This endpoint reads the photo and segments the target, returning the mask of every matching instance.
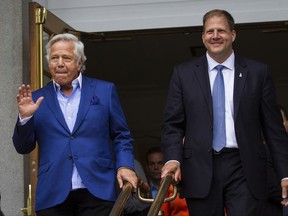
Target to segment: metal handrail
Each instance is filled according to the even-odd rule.
[[[140,192],[139,187],[137,193],[139,199],[144,202],[148,203],[152,203],[152,204],[147,215],[148,216],[158,216],[159,214],[160,209],[163,202],[169,202],[175,199],[177,195],[177,189],[176,184],[177,184],[174,180],[173,182],[174,176],[174,174],[170,173],[169,173],[162,179],[161,184],[161,185],[155,198],[155,199],[146,198],[142,197]],[[168,191],[171,184],[172,184],[173,188],[173,192],[172,196],[168,197],[166,197],[166,195]]]
[[[109,215],[110,216],[117,216],[121,215],[122,212],[127,201],[129,197],[132,192],[133,188],[132,184],[130,182],[126,182],[122,188],[122,189],[111,211]]]
[[[121,191],[109,215],[110,216],[120,216],[130,195],[131,195],[133,191],[133,187],[131,183],[130,182],[126,182],[123,186]],[[140,191],[142,189],[145,191],[149,191],[150,189],[149,185],[145,182],[138,176],[137,189],[138,190]]]

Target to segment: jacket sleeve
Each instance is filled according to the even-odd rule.
[[[26,124],[22,125],[19,124],[19,117],[15,126],[13,136],[12,138],[14,146],[17,152],[21,154],[27,154],[34,150],[36,146],[36,142],[34,132],[34,117],[32,117]]]

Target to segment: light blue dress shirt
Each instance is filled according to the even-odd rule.
[[[225,62],[221,63],[217,62],[213,59],[206,53],[206,55],[208,63],[209,79],[210,79],[211,93],[212,95],[212,91],[214,82],[217,72],[216,68],[214,67],[220,64],[224,66],[226,66],[222,69],[223,79],[224,77],[225,97],[225,112],[226,134],[226,146],[224,147],[231,148],[238,148],[238,143],[237,145],[234,123],[234,107],[233,102],[234,84],[235,68],[234,64],[235,60],[235,56],[234,51]]]
[[[81,72],[77,79],[73,80],[72,84],[73,88],[71,95],[67,96],[60,90],[60,85],[53,81],[58,101],[64,117],[67,125],[71,133],[72,133],[76,120],[80,102],[81,95],[82,79],[82,75]],[[85,187],[74,163],[73,162],[72,184],[72,190],[75,190],[81,188],[85,188]]]

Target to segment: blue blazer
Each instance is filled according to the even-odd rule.
[[[183,185],[182,196],[190,198],[204,198],[209,192],[210,187],[213,175],[213,154],[212,149],[213,129],[212,98],[208,72],[208,66],[206,55],[175,67],[174,73],[171,80],[164,116],[162,131],[161,144],[164,150],[165,160],[178,160],[181,164],[182,181]],[[281,114],[277,104],[275,88],[271,77],[269,73],[267,65],[235,55],[235,70],[233,100],[235,133],[245,177],[249,188],[254,197],[261,199],[267,195],[267,170],[266,166],[267,160],[265,149],[263,143],[263,134],[271,152],[279,179],[280,185],[280,178],[288,177],[288,137],[283,125]],[[185,137],[185,141],[183,146],[183,137]]]
[[[116,173],[118,168],[124,166],[134,169],[132,138],[125,119],[114,84],[107,82],[83,76],[82,83],[81,98],[76,122],[72,134],[66,123],[57,99],[52,82],[37,91],[33,92],[33,100],[36,101],[40,96],[44,96],[44,100],[34,115],[25,125],[21,126],[17,123],[15,127],[13,138],[13,143],[18,153],[25,154],[30,153],[36,146],[37,141],[39,148],[39,164],[36,194],[36,211],[54,206],[63,202],[68,195],[71,189],[71,183],[73,164],[74,162],[84,184],[87,188],[94,196],[104,200],[115,201],[117,197],[116,183]]]

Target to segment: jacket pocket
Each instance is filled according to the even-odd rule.
[[[42,175],[42,174],[47,172],[49,170],[50,166],[50,162],[47,162],[39,166],[38,172],[38,176]]]
[[[99,167],[112,168],[110,169],[115,168],[114,161],[110,159],[102,158],[97,158],[96,162]]]

